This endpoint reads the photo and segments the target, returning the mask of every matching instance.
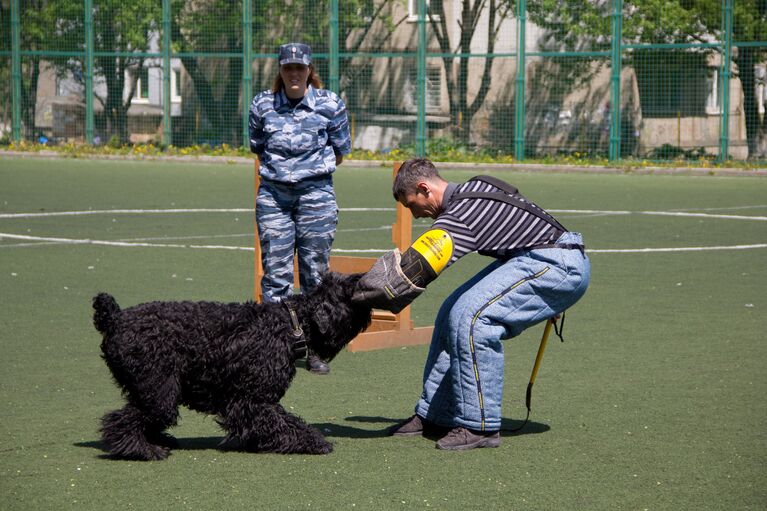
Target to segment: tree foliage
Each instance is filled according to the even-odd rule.
[[[250,100],[256,91],[242,91],[242,61],[239,55],[242,51],[242,3],[224,0],[172,0],[174,51],[181,52],[183,64],[192,81],[195,105],[202,113],[203,128],[185,130],[205,140],[239,145],[241,141],[241,116],[246,115]],[[315,54],[327,54],[330,28],[328,0],[293,0],[289,2],[263,2],[252,0],[251,28],[253,51],[257,54],[276,54],[279,45],[293,41],[300,41],[311,45]],[[361,50],[377,52],[391,35],[395,24],[386,10],[387,0],[351,0],[343,3],[338,19],[340,51],[349,53]],[[259,59],[253,69],[253,85],[262,88],[269,86],[277,70],[274,61]],[[352,89],[359,83],[355,78],[365,66],[353,63],[350,58],[341,58],[340,82]],[[315,58],[313,63],[323,78],[327,78],[328,66],[327,59]],[[196,52],[213,52],[238,54],[237,58],[221,58],[192,55]],[[356,98],[355,91],[349,90],[349,95]],[[371,30],[375,26],[384,30]]]
[[[722,40],[723,2],[719,0],[637,0],[623,2],[623,23],[622,28],[624,44],[661,44],[710,43]],[[611,35],[611,18],[613,3],[607,0],[527,0],[528,17],[531,21],[548,30],[554,40],[568,50],[582,49],[584,45],[609,47]],[[732,56],[743,89],[747,134],[750,154],[756,156],[759,139],[765,137],[765,128],[757,113],[754,91],[754,65],[767,58],[767,46],[753,46],[740,43],[767,42],[767,0],[737,0],[733,3],[733,41],[736,49]],[[642,64],[636,60],[642,58],[638,52],[624,54],[630,64]],[[708,53],[720,50],[711,48],[704,51]],[[664,64],[656,61],[655,66]]]
[[[51,27],[56,27],[56,10],[47,0],[29,0],[19,4],[23,7],[19,15],[20,21],[20,40],[21,48],[28,51],[57,50],[78,50],[75,46],[59,37],[57,41],[51,41]],[[23,128],[25,137],[31,139],[34,135],[36,108],[36,98],[41,69],[41,63],[43,59],[40,55],[34,54],[22,59],[21,102],[20,108]],[[11,50],[11,17],[10,6],[3,3],[0,7],[0,19],[2,17],[3,45]],[[70,8],[75,7],[74,3]]]
[[[445,8],[446,2],[437,2],[437,8],[429,11],[429,22],[443,55],[454,53],[468,54],[472,51],[478,31],[484,29],[484,39],[487,46],[480,51],[490,54],[494,53],[499,30],[504,22],[510,17],[512,11],[509,2],[501,0],[461,0],[461,15],[458,21],[459,30],[452,40]],[[492,55],[483,59],[480,76],[475,79],[479,84],[478,90],[470,93],[469,87],[470,73],[470,61],[466,58],[442,57],[446,77],[451,116],[452,120],[451,125],[456,126],[457,139],[463,143],[470,143],[471,121],[484,103],[490,89],[494,59]],[[479,20],[486,14],[487,20],[483,27]]]
[[[94,4],[93,16],[94,50],[94,81],[104,83],[103,92],[95,91],[96,100],[103,105],[107,134],[116,136],[122,141],[127,140],[127,111],[134,95],[136,79],[144,58],[129,53],[148,51],[150,34],[155,31],[161,12],[158,1],[150,0],[96,0]],[[85,23],[84,2],[80,0],[29,0],[21,3],[22,37],[21,45],[24,50],[43,50],[85,52]],[[26,79],[22,91],[22,105],[26,127],[34,126],[34,106],[40,69],[40,63],[43,58],[56,69],[57,75],[62,76],[68,74],[82,84],[85,68],[83,59],[75,57],[54,58],[34,55],[24,62]],[[123,95],[126,88],[126,75],[129,94]]]

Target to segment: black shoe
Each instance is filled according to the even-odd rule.
[[[330,368],[328,364],[321,359],[315,355],[308,355],[306,363],[306,369],[314,374],[323,375],[329,374]]]

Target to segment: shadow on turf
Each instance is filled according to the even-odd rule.
[[[383,417],[359,416],[352,416],[345,419],[347,421],[380,425],[385,424],[383,428],[372,430],[334,423],[314,423],[313,425],[321,430],[325,436],[331,437],[365,439],[389,437],[388,427],[397,423],[401,420]],[[503,418],[501,429],[502,436],[513,436],[544,433],[550,430],[550,425],[531,421],[527,423],[521,431],[511,431],[521,426],[523,421]],[[173,449],[179,450],[218,450],[223,437],[219,436],[210,436],[208,437],[195,437],[177,438],[178,446]],[[107,452],[106,446],[100,441],[87,441],[73,443],[78,447],[97,449],[104,452],[98,458],[105,459],[113,459]]]
[[[195,437],[177,438],[178,445],[173,450],[187,450],[191,451],[200,450],[217,450],[223,438],[222,436],[211,436],[209,437]],[[100,441],[86,441],[84,442],[77,442],[72,445],[79,447],[96,449],[104,452],[97,458],[108,460],[112,460],[116,459],[109,454],[105,444]]]
[[[394,419],[382,417],[353,416],[344,419],[348,421],[373,423],[378,424],[384,423],[388,425],[380,430],[371,431],[334,424],[315,424],[328,436],[333,436],[355,438],[369,438],[384,437],[388,436],[387,430],[389,426],[399,423],[403,419]],[[519,431],[513,431],[523,425],[524,421],[502,418],[501,431],[502,436],[517,436],[527,434],[537,434],[546,432],[551,429],[549,425],[532,421],[528,421],[526,425]],[[334,434],[337,430],[339,434]]]

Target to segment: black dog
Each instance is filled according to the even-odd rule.
[[[95,327],[103,334],[102,354],[128,404],[102,417],[102,439],[114,457],[141,460],[159,460],[167,457],[177,441],[163,431],[177,423],[179,404],[217,417],[217,422],[228,433],[220,447],[264,452],[322,454],[332,452],[332,447],[319,430],[286,411],[279,403],[296,373],[295,361],[309,350],[325,360],[330,360],[371,322],[371,308],[351,301],[358,275],[327,273],[319,289],[312,293],[293,296],[281,303],[150,302],[121,310],[112,296],[102,292],[93,299]]]

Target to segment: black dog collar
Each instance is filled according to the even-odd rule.
[[[298,320],[296,310],[286,301],[281,302],[285,305],[289,313],[292,329],[291,333],[294,339],[292,345],[292,349],[295,359],[304,358],[307,354],[307,345],[303,331]]]

